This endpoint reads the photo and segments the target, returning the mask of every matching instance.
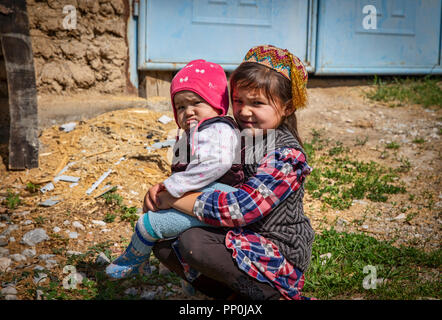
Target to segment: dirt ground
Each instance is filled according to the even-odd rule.
[[[40,147],[39,168],[25,171],[10,171],[6,169],[5,146],[2,146],[0,168],[0,200],[4,201],[0,208],[0,233],[4,234],[11,225],[17,226],[4,237],[9,254],[20,253],[29,246],[22,244],[21,239],[26,232],[38,228],[45,230],[50,239],[36,245],[37,256],[23,262],[11,261],[9,269],[0,274],[0,280],[4,283],[10,281],[14,275],[34,267],[39,261],[37,255],[54,253],[53,247],[62,246],[67,250],[85,252],[90,246],[109,241],[114,244],[110,247],[115,255],[123,250],[132,233],[131,224],[118,218],[102,226],[93,221],[102,221],[110,211],[103,198],[97,196],[111,186],[116,186],[126,206],[141,208],[144,195],[150,186],[163,180],[170,174],[167,148],[147,150],[152,144],[173,138],[177,126],[173,120],[167,124],[158,123],[158,119],[163,115],[173,118],[171,110],[158,112],[144,108],[131,108],[123,110],[113,110],[84,121],[76,121],[76,128],[70,132],[61,131],[58,125],[44,129],[40,136]],[[361,161],[375,161],[386,167],[399,167],[407,158],[411,166],[409,171],[401,175],[400,180],[408,192],[390,196],[387,202],[372,202],[366,199],[354,202],[347,210],[321,209],[323,203],[307,194],[304,202],[305,210],[316,232],[333,225],[338,230],[353,232],[363,232],[378,239],[395,239],[394,245],[403,244],[429,250],[440,248],[442,195],[441,182],[441,146],[442,110],[425,109],[417,104],[392,108],[384,104],[368,101],[363,94],[370,86],[345,84],[338,86],[316,86],[309,89],[309,107],[300,111],[298,119],[301,137],[306,141],[312,140],[312,129],[322,133],[332,143],[339,141],[350,150],[350,156]],[[28,182],[43,186],[54,178],[67,165],[64,175],[80,177],[77,185],[62,181],[56,182],[52,191],[32,193],[25,189]],[[9,193],[20,193],[21,204],[11,211],[4,203]],[[101,175],[109,169],[113,170],[89,196],[86,192]],[[27,286],[17,283],[18,299],[34,299],[26,290]],[[55,257],[58,264],[53,270],[61,275],[67,256],[60,254]],[[56,197],[60,202],[51,207],[41,207],[40,202]],[[386,152],[385,145],[393,141],[399,144],[400,148]],[[406,214],[412,211],[418,213],[411,219],[405,219]],[[184,295],[177,293],[168,299],[182,299]],[[69,231],[79,233],[76,239],[69,238]],[[356,145],[357,139],[366,139],[365,145]],[[73,226],[74,221],[81,222],[82,228]],[[416,144],[418,137],[425,141]]]

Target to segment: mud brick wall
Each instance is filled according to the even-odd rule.
[[[136,89],[130,84],[128,71],[129,63],[129,58],[127,35],[127,23],[130,11],[129,0],[27,0],[27,5],[36,73],[37,88],[39,94],[55,94],[100,93],[118,94],[135,93]],[[72,11],[62,12],[66,5],[71,5],[75,8],[76,20],[76,27],[72,29],[66,28],[66,18]]]

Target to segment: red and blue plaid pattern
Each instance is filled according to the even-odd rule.
[[[232,255],[240,268],[248,274],[262,282],[266,282],[278,289],[283,296],[288,299],[309,299],[300,295],[304,282],[304,275],[283,257],[276,245],[269,240],[254,232],[241,228],[268,215],[276,206],[299,188],[307,175],[311,172],[304,155],[296,149],[283,147],[267,154],[262,160],[255,176],[251,177],[238,191],[228,193],[217,191],[201,194],[195,202],[194,213],[201,221],[215,226],[228,227],[234,227],[226,236],[226,247],[232,250]]]

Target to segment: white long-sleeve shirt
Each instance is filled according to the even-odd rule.
[[[214,122],[199,132],[195,132],[194,141],[192,141],[194,127],[191,129],[189,141],[191,153],[194,148],[195,156],[188,165],[185,171],[174,173],[163,182],[168,192],[174,197],[178,198],[187,192],[200,189],[221,178],[231,167],[235,160],[238,150],[239,138],[237,132],[229,125],[223,122]],[[181,154],[186,151],[186,139],[184,134],[177,143],[183,143],[179,150]],[[174,154],[174,163],[176,159]]]

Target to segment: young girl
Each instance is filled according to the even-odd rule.
[[[228,110],[229,102],[226,77],[223,68],[217,64],[201,60],[194,60],[177,73],[171,84],[171,97],[175,119],[179,128],[183,129],[184,133],[174,147],[174,155],[171,176],[163,182],[151,188],[151,193],[166,189],[171,196],[179,198],[185,193],[192,190],[222,190],[229,191],[237,189],[229,186],[237,186],[242,184],[244,176],[240,162],[235,152],[238,145],[237,126],[232,118],[225,116]],[[150,274],[149,259],[152,247],[156,240],[176,236],[183,231],[193,226],[208,226],[195,218],[171,209],[158,212],[147,212],[138,220],[130,244],[123,254],[106,267],[106,272],[110,277],[120,279],[137,273]],[[150,198],[146,196],[144,208],[150,202]]]
[[[231,292],[243,298],[256,299],[302,299],[301,292],[304,282],[304,274],[310,262],[314,233],[309,220],[303,213],[304,178],[311,172],[298,132],[295,111],[306,104],[307,72],[300,60],[289,51],[266,45],[252,48],[248,51],[243,62],[231,75],[230,83],[234,117],[241,128],[246,129],[255,135],[264,130],[264,136],[261,143],[246,147],[244,171],[247,181],[236,191],[228,192],[216,191],[190,194],[178,199],[172,197],[166,192],[160,192],[155,200],[160,208],[173,207],[213,226],[233,227],[229,230],[206,228],[193,228],[184,232],[178,239],[178,247],[181,258],[191,268],[196,269],[201,275],[192,282],[193,286],[201,291],[214,297],[220,297],[219,289],[225,294],[224,299]],[[154,253],[161,262],[181,276],[185,276],[179,260],[172,254],[171,241],[166,241],[155,245]],[[274,149],[253,164],[248,161],[257,150],[266,150],[267,143],[274,143]]]

